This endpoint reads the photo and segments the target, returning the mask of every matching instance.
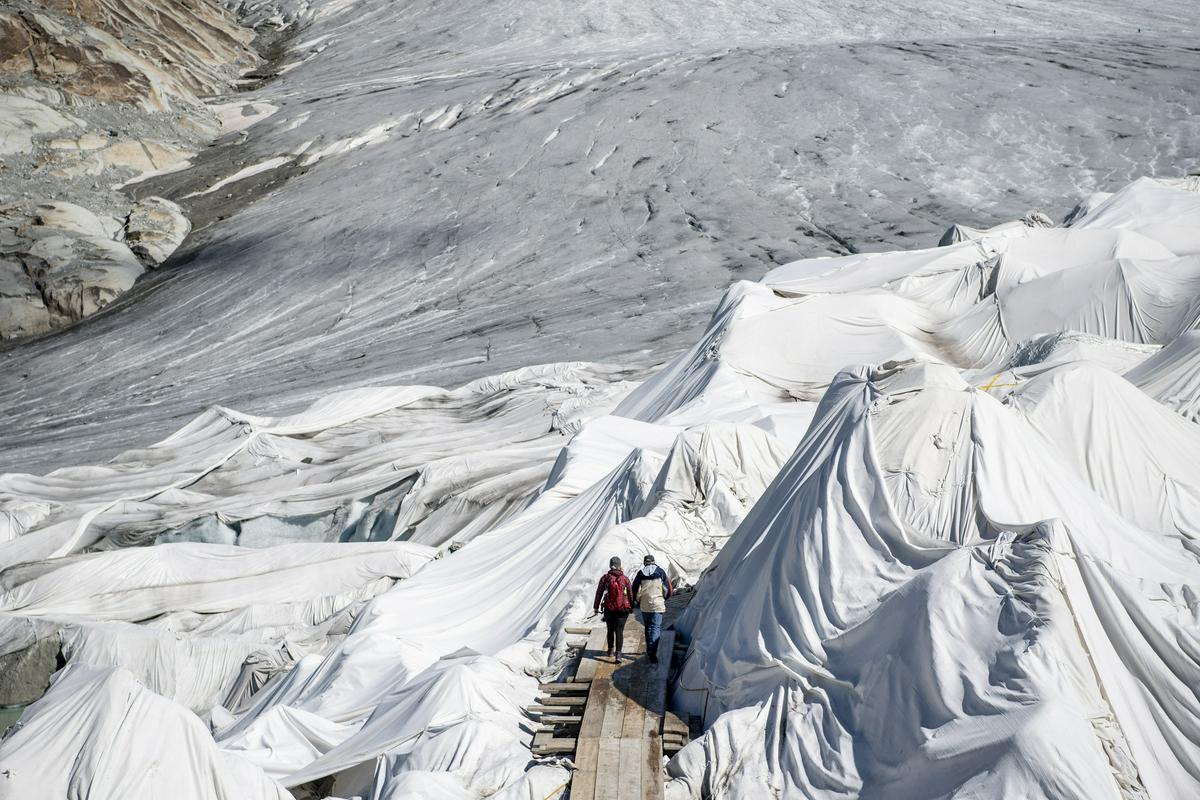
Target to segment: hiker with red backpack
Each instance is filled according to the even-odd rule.
[[[603,605],[607,634],[607,656],[615,658],[615,663],[621,663],[622,658],[621,649],[623,644],[624,626],[632,610],[632,591],[630,582],[621,569],[621,559],[615,556],[610,559],[610,570],[601,577],[595,596],[593,613],[598,613]]]

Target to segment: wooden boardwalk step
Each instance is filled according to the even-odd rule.
[[[577,693],[585,695],[589,692],[590,682],[572,681],[574,682],[557,682],[541,684],[540,690],[549,694],[573,694]]]
[[[687,721],[674,711],[668,710],[664,716],[663,721],[663,729],[664,735],[669,731],[676,731],[688,734],[690,729]]]
[[[688,716],[669,712],[666,707],[668,680],[676,647],[674,630],[664,630],[659,644],[660,662],[652,664],[645,656],[644,629],[634,614],[626,628],[621,650],[625,657],[620,665],[607,656],[605,626],[567,628],[568,635],[588,634],[573,678],[543,684],[537,703],[528,708],[537,724],[532,749],[537,756],[571,756],[575,766],[570,785],[571,800],[664,800],[663,756],[676,753],[691,741]]]
[[[538,698],[540,702],[548,705],[571,706],[577,705],[581,706],[585,705],[587,698],[585,694],[576,695],[561,694]]]
[[[576,739],[570,738],[554,737],[551,733],[540,732],[535,735],[532,747],[533,752],[537,755],[558,755],[575,753],[576,748]]]
[[[607,664],[606,651],[606,630],[603,625],[592,630],[586,647],[582,654],[579,666],[576,672],[576,680],[591,681],[597,674],[602,657]],[[627,625],[626,632],[626,639],[630,638]]]
[[[557,725],[579,725],[582,721],[582,716],[578,715],[543,715],[538,721],[544,724]]]
[[[688,719],[669,709],[663,717],[663,725],[662,734],[664,754],[673,755],[687,745],[690,741],[690,731]]]
[[[662,800],[664,789],[662,766],[665,740],[662,735],[670,659],[664,657],[658,665],[638,657],[645,653],[643,628],[634,618],[627,627],[622,651],[631,658],[618,665],[606,657],[603,628],[594,629],[576,675],[592,680],[576,744],[571,790],[572,800]],[[665,631],[660,642],[660,653],[672,653],[674,631]],[[682,733],[673,732],[669,746],[682,745]]]

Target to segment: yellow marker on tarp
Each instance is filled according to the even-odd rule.
[[[998,384],[996,383],[1003,373],[997,373],[988,384],[978,387],[984,391],[989,391],[994,388],[1014,387],[1018,384],[1013,383],[1007,384]]]

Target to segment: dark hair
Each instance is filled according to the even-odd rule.
[[[613,556],[610,560],[609,565],[610,569],[614,568],[618,569],[621,568],[621,559],[617,556]]]
[[[645,566],[649,564],[655,563],[655,558],[652,554],[648,554],[644,556],[643,562]]]

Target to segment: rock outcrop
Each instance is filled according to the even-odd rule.
[[[0,210],[0,339],[35,335],[72,323],[99,310],[130,288],[145,269],[157,267],[180,245],[190,226],[177,205],[162,198],[152,197],[135,203],[124,220],[94,213],[76,204],[61,202],[40,205],[27,217],[12,209]]]
[[[35,5],[16,4],[0,15],[0,69],[7,77],[24,76],[52,85],[69,95],[106,102],[122,102],[150,111],[170,111],[198,103],[198,98],[227,88],[231,75],[258,62],[249,46],[254,34],[243,28],[222,4],[208,0],[181,3],[156,0],[43,0]]]
[[[200,146],[222,133],[220,120],[202,99],[230,90],[240,75],[261,61],[250,45],[255,33],[239,24],[233,12],[215,0],[191,0],[185,3],[157,0],[16,0],[0,9],[0,171],[7,205],[0,210],[0,340],[33,335],[66,325],[98,310],[129,289],[146,268],[157,267],[178,246],[191,228],[179,207],[161,198],[147,198],[132,205],[122,188],[146,176],[184,168]],[[67,196],[72,203],[53,202]]]
[[[177,204],[158,197],[149,197],[135,203],[124,226],[124,239],[129,248],[147,268],[158,267],[183,241],[190,229],[190,224]]]

